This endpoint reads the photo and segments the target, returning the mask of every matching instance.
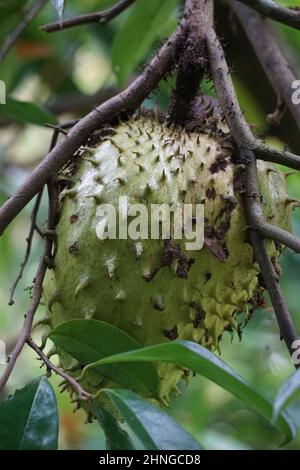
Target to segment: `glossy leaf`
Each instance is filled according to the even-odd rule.
[[[146,450],[201,450],[200,444],[172,418],[166,413],[142,399],[134,393],[127,390],[116,390],[108,389],[104,391],[109,397],[127,424],[140,440]]]
[[[40,107],[34,103],[28,102],[18,101],[11,98],[7,98],[6,104],[0,106],[0,117],[6,118],[13,121],[21,122],[29,124],[33,124],[43,126],[47,123],[53,124],[57,124],[56,118],[44,108]]]
[[[118,328],[101,321],[95,320],[75,320],[71,320],[60,325],[51,333],[50,338],[65,351],[85,366],[90,363],[114,354],[140,348],[142,347],[138,342],[126,333]],[[159,382],[158,374],[155,366],[149,364],[145,364],[141,367],[135,364],[122,364],[120,365],[100,366],[96,368],[94,372],[98,373],[124,386],[140,392],[141,393],[150,394],[157,389]]]
[[[112,52],[113,68],[121,85],[125,83],[130,74],[145,56],[155,41],[159,36],[165,24],[174,10],[179,1],[175,0],[150,0],[138,0],[134,5],[125,23],[119,32],[115,39]]]
[[[281,411],[288,403],[290,401],[300,395],[300,369],[298,369],[282,386],[279,391],[274,402],[274,420],[278,420],[278,416]]]
[[[106,438],[106,442],[107,450],[131,450],[135,449],[134,445],[131,440],[127,432],[123,429],[121,427],[115,417],[108,411],[104,408],[100,406],[99,402],[94,402],[93,407],[93,412],[104,431]]]
[[[16,391],[14,395],[5,399],[0,402],[0,450],[57,450],[58,428],[58,416],[56,398],[53,390],[46,377],[42,377],[27,385],[25,388]]]
[[[265,398],[217,356],[198,344],[188,341],[173,341],[173,342],[162,344],[112,356],[85,367],[85,371],[100,365],[134,361],[147,361],[154,362],[158,361],[176,363],[201,375],[211,380],[238,398],[250,407],[272,422],[273,407],[272,402]],[[278,420],[277,426],[285,437],[285,443],[289,442],[295,436],[295,426],[289,415],[282,412]]]

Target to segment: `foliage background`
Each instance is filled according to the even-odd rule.
[[[155,48],[153,39],[162,39],[174,29],[178,16],[179,2],[166,0],[172,7],[166,7],[164,21],[155,20],[149,41],[140,46],[140,57],[131,45],[137,34],[145,33],[144,18],[139,18],[138,29],[125,37],[121,35],[129,13],[126,13],[106,26],[90,25],[48,35],[38,29],[42,24],[56,20],[56,12],[50,3],[26,31],[0,67],[0,79],[6,82],[8,95],[15,99],[50,106],[57,102],[64,103],[80,93],[91,95],[101,88],[116,87],[123,86],[151,55]],[[187,389],[182,385],[182,395],[176,399],[170,412],[208,449],[263,449],[276,448],[280,443],[280,435],[264,420],[247,409],[227,392],[203,378],[195,377]],[[221,0],[217,4],[218,31],[224,41],[238,94],[248,121],[257,126],[256,133],[265,135],[274,145],[288,144],[292,151],[300,153],[299,133],[288,111],[279,127],[270,127],[265,116],[275,108],[276,98],[240,26],[228,16],[228,10]],[[258,310],[244,332],[242,344],[236,337],[231,345],[229,335],[223,340],[221,358],[263,393],[273,399],[281,384],[293,371],[285,346],[279,341],[278,330],[270,303],[267,298],[267,309]],[[30,290],[41,250],[41,243],[36,236],[30,262],[16,293],[14,306],[8,306],[9,291],[24,253],[30,213],[29,205],[0,239],[0,339],[6,340],[8,352],[16,340],[30,296]],[[3,109],[0,105],[0,199],[2,203],[47,152],[51,137],[51,131],[39,126],[8,120]],[[101,449],[105,446],[103,433],[96,423],[83,426],[84,414],[80,412],[74,414],[67,395],[57,393],[61,420],[60,449]],[[300,257],[286,250],[282,258],[282,286],[297,327],[300,332],[299,281]],[[39,364],[31,350],[26,349],[18,363],[6,392],[22,386],[40,373]],[[1,42],[20,20],[25,1],[19,0],[0,0],[0,38]],[[300,33],[289,28],[273,24],[277,34],[283,39],[285,51],[296,70],[296,76],[300,78]],[[98,10],[112,4],[113,0],[67,0],[65,17],[85,12]],[[169,78],[145,104],[150,107],[159,106],[166,110],[173,80]],[[288,177],[289,192],[292,197],[300,198],[300,173]],[[79,110],[66,112],[59,116],[60,122],[85,114],[92,106],[81,106]],[[294,231],[300,236],[300,209],[294,209]],[[300,426],[299,401],[295,401],[289,409]],[[46,217],[46,201],[43,202],[38,222],[42,225]],[[287,447],[295,449],[300,448],[300,437],[298,432],[298,438]],[[213,93],[208,80],[203,86],[207,93]],[[43,306],[40,306],[37,318],[43,317]],[[37,329],[36,336],[37,340],[43,331]],[[53,376],[52,382],[57,387],[58,380]],[[300,6],[300,0],[293,4]],[[286,5],[292,2],[282,1]]]

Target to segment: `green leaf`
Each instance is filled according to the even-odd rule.
[[[7,398],[0,402],[0,450],[56,450],[58,437],[58,416],[56,398],[53,390],[46,377],[42,377],[29,384],[21,390],[17,390],[13,396]]]
[[[60,325],[51,333],[50,338],[65,351],[84,365],[88,364],[111,355],[123,352],[141,348],[141,345],[134,339],[126,333],[118,328],[101,321],[95,320],[71,320]],[[152,394],[158,387],[159,379],[156,367],[150,364],[145,364],[141,367],[134,364],[124,364],[120,365],[100,366],[96,368],[94,372],[106,377],[123,386],[128,387],[141,393]]]
[[[59,20],[61,22],[62,22],[65,5],[65,0],[51,0],[58,14]]]
[[[98,402],[94,402],[93,407],[93,412],[104,431],[106,438],[106,442],[107,450],[134,450],[135,448],[129,436],[125,430],[121,428],[121,427],[114,416],[104,408],[100,406]]]
[[[120,413],[129,427],[136,435],[143,445],[146,450],[199,450],[203,447],[172,418],[167,414],[141,398],[133,392],[126,390],[118,390],[106,389],[105,392],[109,397]]]
[[[144,348],[139,350],[129,352],[112,356],[87,366],[84,371],[91,369],[100,365],[134,361],[158,361],[176,363],[201,375],[211,380],[238,398],[250,407],[272,422],[273,407],[272,402],[265,398],[225,363],[219,358],[205,348],[197,344],[190,341],[178,341],[172,342]],[[276,426],[283,434],[285,438],[284,444],[291,441],[295,435],[295,427],[293,422],[287,413],[281,413]]]
[[[175,0],[150,0],[138,0],[132,9],[124,25],[120,30],[114,41],[112,51],[112,61],[114,71],[121,85],[124,85],[130,74],[134,69],[146,55],[155,41],[159,36],[165,24],[174,10],[179,1]]]
[[[7,98],[6,103],[0,106],[0,116],[15,121],[43,126],[47,123],[53,124],[57,124],[57,120],[53,115],[43,108],[33,103],[29,102],[18,101],[11,98]]]
[[[291,375],[287,381],[283,384],[278,393],[274,402],[273,412],[273,416],[274,420],[277,420],[279,414],[283,408],[287,405],[289,401],[297,397],[300,393],[300,368],[296,372]]]

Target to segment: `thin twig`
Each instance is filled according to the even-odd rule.
[[[297,7],[291,8],[287,8],[279,5],[271,0],[237,0],[242,3],[243,3],[256,10],[264,16],[277,21],[288,25],[297,29],[300,29],[300,11]]]
[[[246,191],[245,203],[247,222],[250,228],[250,233],[253,250],[261,272],[264,282],[268,289],[272,303],[279,325],[281,337],[283,337],[287,345],[289,351],[291,354],[293,342],[298,338],[292,319],[289,314],[286,303],[276,276],[274,274],[274,269],[270,270],[272,264],[267,252],[263,239],[259,234],[251,229],[252,225],[256,227],[257,214],[260,218],[262,210],[260,204],[258,181],[256,173],[256,159],[252,148],[253,144],[253,136],[241,110],[237,99],[222,47],[213,28],[208,31],[207,39],[212,75],[222,109],[225,115],[227,123],[234,139],[239,150],[241,161],[245,163]]]
[[[0,379],[0,394],[7,382],[15,366],[17,360],[25,344],[29,337],[32,326],[33,320],[41,299],[43,282],[47,267],[46,257],[50,257],[51,253],[51,242],[49,238],[46,238],[44,252],[40,262],[34,283],[33,295],[31,305],[30,305],[26,314],[25,319],[21,333],[13,350],[10,356],[6,367],[3,374]]]
[[[33,341],[31,337],[29,337],[26,342],[38,355],[45,365],[46,365],[47,369],[52,371],[63,378],[67,382],[77,395],[78,395],[79,399],[86,400],[93,400],[93,395],[83,389],[79,383],[75,379],[60,368],[56,366],[51,362],[47,356],[37,344]]]
[[[21,21],[13,32],[8,37],[2,46],[0,50],[0,64],[4,58],[26,28],[30,23],[37,15],[46,4],[48,0],[37,0],[32,3],[29,9],[25,12],[24,16]]]
[[[40,261],[34,281],[34,285],[32,297],[32,301],[27,311],[21,332],[16,344],[10,356],[6,367],[0,379],[0,393],[2,392],[15,366],[17,360],[25,344],[30,337],[32,327],[35,314],[39,306],[42,294],[44,279],[48,265],[47,259],[51,259],[52,245],[52,241],[50,237],[45,237],[44,251]],[[58,198],[56,189],[51,182],[48,185],[49,204],[48,215],[48,221],[47,226],[48,230],[53,230],[55,226]],[[55,132],[52,139],[51,146],[54,146],[57,138],[57,132]]]
[[[270,82],[277,96],[281,98],[286,104],[294,118],[299,130],[300,128],[300,106],[293,103],[292,96],[294,91],[292,85],[296,78],[285,58],[278,43],[275,39],[269,24],[257,13],[253,9],[241,4],[236,0],[230,0],[229,2],[240,21],[243,27]],[[297,14],[300,15],[300,10]]]
[[[14,294],[17,286],[22,277],[27,263],[30,257],[32,245],[33,238],[36,228],[36,221],[42,197],[43,191],[42,189],[38,194],[31,214],[31,223],[28,235],[26,239],[27,245],[24,258],[20,266],[19,272],[10,290],[9,306],[14,304]]]
[[[49,33],[54,32],[60,31],[69,28],[74,27],[85,24],[98,23],[102,25],[106,24],[108,22],[117,16],[129,7],[136,0],[120,0],[120,1],[108,9],[94,13],[86,14],[67,19],[60,22],[56,22],[44,25],[40,28],[44,31]]]
[[[283,165],[293,169],[300,170],[300,156],[294,154],[290,152],[283,150],[281,151],[277,149],[271,148],[260,142],[256,141],[253,149],[258,159],[275,163]]]
[[[177,48],[177,44],[184,33],[184,28],[180,26],[165,43],[151,62],[146,67],[141,75],[137,78],[123,91],[98,107],[78,122],[69,132],[32,172],[21,186],[0,209],[0,235],[16,216],[39,191],[50,177],[56,175],[62,167],[85,141],[90,134],[100,126],[125,112],[132,112],[137,109],[153,89],[155,89],[160,80],[166,75],[173,63]]]

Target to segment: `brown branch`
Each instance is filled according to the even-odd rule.
[[[262,15],[274,20],[285,24],[300,30],[300,11],[297,7],[291,8],[282,7],[273,1],[267,0],[237,0],[242,3],[256,10]]]
[[[129,7],[136,0],[120,0],[120,1],[108,9],[94,13],[86,14],[67,19],[60,22],[56,22],[44,25],[40,28],[44,31],[49,33],[54,32],[60,31],[69,28],[74,27],[85,24],[98,23],[102,25],[106,24],[108,22],[117,16]]]
[[[48,0],[37,0],[32,3],[29,9],[25,12],[23,17],[21,21],[18,25],[16,29],[10,34],[0,49],[0,63],[1,63],[11,48],[16,42],[20,36],[30,23],[37,15],[40,11],[46,4]]]
[[[9,306],[14,304],[14,294],[17,286],[23,275],[25,268],[30,256],[33,238],[35,232],[36,226],[36,221],[39,209],[43,191],[40,191],[37,196],[31,215],[31,223],[28,235],[26,239],[27,245],[24,258],[20,266],[19,272],[10,290]]]
[[[292,114],[299,129],[300,129],[300,105],[293,104],[292,97],[293,90],[292,85],[296,78],[294,74],[282,53],[280,48],[274,37],[269,24],[257,13],[253,9],[241,4],[236,0],[229,0],[229,2],[240,21],[270,82],[277,95],[284,101]]]
[[[246,190],[245,204],[247,221],[250,226],[250,233],[254,254],[259,265],[262,276],[269,293],[279,326],[281,337],[283,337],[290,353],[292,350],[292,344],[298,337],[292,319],[289,314],[277,277],[269,257],[262,237],[256,232],[251,229],[251,226],[256,224],[257,220],[257,216],[261,216],[262,210],[260,204],[258,182],[256,172],[256,161],[254,153],[252,149],[253,143],[253,136],[241,110],[238,102],[225,58],[224,52],[213,28],[208,31],[207,38],[211,69],[214,82],[222,109],[225,115],[228,126],[239,150],[241,161],[245,164]]]
[[[78,122],[33,171],[21,186],[0,209],[0,235],[16,216],[41,189],[50,177],[56,175],[62,167],[85,141],[92,132],[100,126],[125,112],[132,112],[138,108],[144,100],[166,74],[169,70],[173,62],[176,52],[178,42],[184,32],[184,28],[180,26],[166,42],[141,75],[137,78],[123,91],[98,107]]]
[[[78,395],[79,399],[86,400],[93,400],[93,395],[83,389],[79,383],[75,379],[60,368],[56,366],[51,362],[47,356],[37,344],[33,341],[31,337],[29,337],[26,342],[37,354],[46,366],[48,370],[52,371],[63,378],[70,386],[74,391]]]
[[[178,67],[176,86],[173,95],[168,117],[170,122],[183,126],[196,120],[197,106],[199,98],[199,87],[205,73],[207,65],[207,58],[205,38],[206,29],[212,20],[213,14],[213,2],[205,0],[186,0],[183,15],[183,20],[186,24],[186,29],[187,33],[182,47],[182,51]]]
[[[300,156],[294,154],[285,150],[281,151],[276,149],[271,148],[258,141],[256,141],[253,149],[258,159],[284,165],[293,169],[300,170]]]

